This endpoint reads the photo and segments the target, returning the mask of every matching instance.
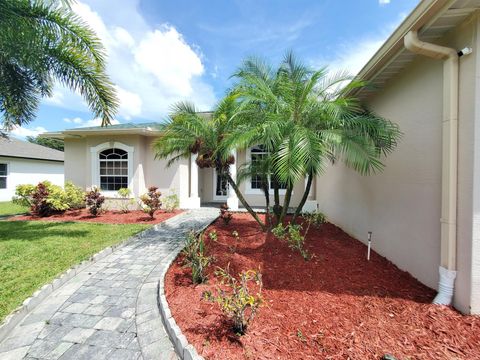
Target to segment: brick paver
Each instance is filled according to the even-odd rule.
[[[111,254],[86,268],[42,301],[0,344],[0,360],[19,359],[96,359],[136,360],[141,359],[176,359],[175,352],[158,315],[157,296],[157,288],[163,260],[170,254],[179,250],[188,231],[201,229],[218,217],[218,209],[203,208],[180,214],[149,230],[136,240],[121,247]]]

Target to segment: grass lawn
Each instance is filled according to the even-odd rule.
[[[10,201],[5,201],[7,202],[0,202],[0,216],[3,216],[21,214],[25,213],[29,210],[27,209],[29,208],[18,205],[15,204]]]
[[[78,263],[106,247],[119,242],[149,227],[149,225],[139,224],[122,225],[66,222],[18,221],[0,221],[0,321],[44,284],[49,282],[71,266]]]

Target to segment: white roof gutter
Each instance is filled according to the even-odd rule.
[[[422,41],[418,38],[418,32],[414,30],[408,32],[404,39],[405,47],[411,52],[435,59],[443,60],[443,108],[442,131],[442,177],[441,222],[441,258],[439,288],[438,294],[434,300],[436,304],[450,305],[452,301],[456,273],[457,215],[457,171],[458,137],[458,103],[459,81],[459,58],[463,53],[450,48]]]

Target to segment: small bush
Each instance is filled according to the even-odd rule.
[[[173,212],[179,208],[179,204],[180,204],[178,196],[174,193],[172,191],[172,193],[166,196],[162,199],[163,207],[166,212]]]
[[[288,246],[293,250],[299,251],[299,252],[305,260],[311,259],[310,253],[304,248],[305,238],[302,234],[302,226],[297,224],[293,224],[289,223],[285,228],[282,224],[278,224],[275,228],[272,229],[272,234],[276,237],[287,242]]]
[[[77,187],[71,182],[66,182],[64,188],[63,188],[48,181],[45,181],[38,184],[37,186],[29,184],[23,184],[16,187],[16,194],[12,199],[14,203],[24,206],[30,206],[32,214],[39,216],[47,216],[55,212],[62,212],[71,209],[80,208],[84,206],[84,194],[81,188]]]
[[[216,302],[220,307],[223,313],[233,321],[233,330],[238,334],[243,335],[246,331],[263,301],[261,294],[262,290],[262,277],[260,272],[253,270],[244,271],[239,274],[238,280],[229,274],[229,266],[225,269],[219,268],[215,274],[220,277],[221,281],[222,287],[217,287],[215,296],[209,290],[203,294],[204,299],[209,301]]]
[[[217,241],[218,237],[218,235],[216,231],[214,230],[212,230],[209,234],[209,236],[210,240],[215,241]]]
[[[120,210],[124,213],[128,213],[130,210],[130,206],[134,204],[135,204],[135,200],[131,198],[130,199],[131,194],[131,190],[128,188],[120,188],[117,192],[119,198],[121,199],[120,204]]]
[[[192,274],[192,280],[194,284],[198,284],[206,282],[207,278],[205,271],[212,262],[212,258],[205,255],[205,246],[203,238],[203,234],[197,236],[192,230],[188,235],[186,240],[184,249],[182,251],[184,258],[184,266],[191,268]]]
[[[162,203],[160,199],[161,195],[161,193],[156,186],[153,186],[149,187],[148,192],[140,197],[141,203],[142,201],[142,207],[145,212],[149,214],[150,218],[153,219],[154,217],[155,212],[161,207]]]
[[[223,221],[225,225],[228,225],[232,219],[233,217],[231,213],[227,204],[226,203],[221,206],[220,211],[221,212],[220,217]]]
[[[303,214],[302,215],[302,216],[309,225],[313,225],[316,227],[318,227],[323,224],[327,222],[326,216],[322,213],[318,211],[313,211],[315,212],[307,212]]]
[[[102,196],[98,189],[99,188],[94,187],[89,191],[85,194],[85,201],[91,215],[96,216],[97,216],[101,213],[102,207],[103,204],[105,200],[104,196]]]
[[[51,215],[53,210],[51,205],[47,202],[49,193],[46,183],[39,183],[36,187],[32,195],[31,206],[30,210],[33,215],[40,216],[42,217]]]
[[[79,187],[75,185],[71,181],[67,181],[64,186],[65,196],[65,200],[68,204],[69,205],[69,209],[79,209],[85,207],[85,194],[83,190]]]
[[[12,202],[18,205],[26,207],[31,207],[32,205],[32,198],[34,191],[35,193],[36,186],[32,184],[21,184],[16,186],[15,196],[12,198]]]
[[[70,206],[66,192],[63,188],[57,185],[54,185],[48,182],[44,182],[45,185],[48,192],[47,203],[50,207],[50,213],[57,212],[63,212],[71,208]]]
[[[277,238],[281,240],[285,240],[286,232],[287,234],[286,228],[282,224],[278,224],[277,226],[272,229],[272,234]]]

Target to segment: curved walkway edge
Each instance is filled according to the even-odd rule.
[[[183,239],[188,231],[201,229],[207,226],[218,216],[218,209],[203,208],[182,213],[131,238],[115,248],[108,248],[93,256],[91,260],[83,263],[69,270],[61,277],[46,285],[34,296],[26,301],[20,311],[10,316],[9,328],[4,331],[5,336],[0,342],[0,356],[1,360],[20,359],[121,359],[176,359],[174,349],[162,324],[157,301],[159,282],[166,263],[172,261],[183,245]]]

